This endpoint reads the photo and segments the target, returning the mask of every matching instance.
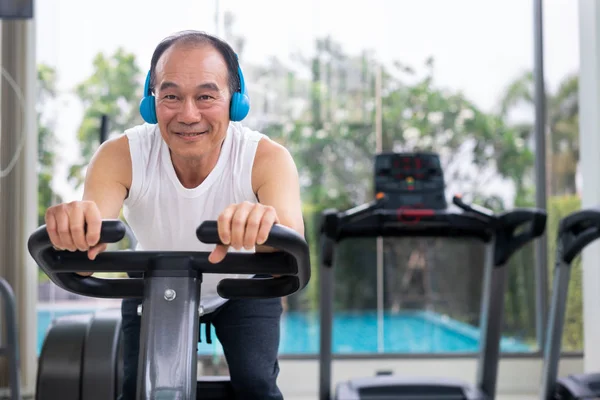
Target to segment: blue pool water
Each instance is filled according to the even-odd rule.
[[[477,328],[432,312],[407,312],[384,315],[383,321],[384,337],[382,349],[378,349],[378,322],[377,315],[375,311],[355,313],[336,313],[334,321],[333,350],[335,354],[388,353],[443,353],[478,352],[479,332]],[[280,354],[317,355],[319,350],[319,317],[317,313],[288,312],[283,315],[281,325]],[[70,310],[45,310],[38,310],[38,355],[41,350],[44,338],[52,320],[60,316],[87,313],[94,311],[82,309]],[[223,354],[212,327],[212,344],[207,344],[203,325],[201,331],[201,342],[198,349],[199,354]],[[512,338],[503,338],[500,349],[504,352],[529,352],[533,350],[528,345]]]

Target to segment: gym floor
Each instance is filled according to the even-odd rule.
[[[496,400],[538,400],[538,396],[526,395],[520,395],[517,394],[513,395],[509,395],[497,396]],[[315,400],[316,396],[285,396],[285,400]]]

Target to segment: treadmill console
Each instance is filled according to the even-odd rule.
[[[447,203],[445,197],[445,183],[440,161],[438,154],[429,152],[403,153],[394,153],[393,152],[376,154],[375,159],[374,171],[375,177],[374,183],[375,194],[382,193],[386,195],[386,201],[385,208],[410,208],[447,209]]]

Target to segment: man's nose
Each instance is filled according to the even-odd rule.
[[[186,98],[182,105],[181,109],[178,115],[179,122],[188,124],[192,124],[200,121],[202,117],[200,111],[195,103],[195,99]]]

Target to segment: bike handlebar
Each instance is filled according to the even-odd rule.
[[[86,252],[57,250],[52,246],[45,224],[37,228],[29,238],[28,249],[33,258],[54,283],[66,290],[91,297],[116,298],[143,297],[144,283],[143,278],[124,278],[110,279],[79,275],[74,272],[121,272],[164,273],[168,270],[170,274],[208,273],[231,274],[266,274],[279,276],[265,279],[222,279],[216,290],[222,298],[264,298],[288,296],[304,288],[310,279],[310,259],[308,245],[303,237],[293,230],[277,223],[272,228],[264,245],[272,247],[280,251],[249,253],[228,253],[223,261],[215,264],[208,261],[209,252],[189,251],[134,251],[122,250],[101,252],[94,261],[89,259]],[[102,220],[99,243],[116,243],[124,238],[126,231],[126,226],[121,220]],[[216,221],[205,221],[197,228],[196,235],[200,241],[209,244],[220,244]]]

